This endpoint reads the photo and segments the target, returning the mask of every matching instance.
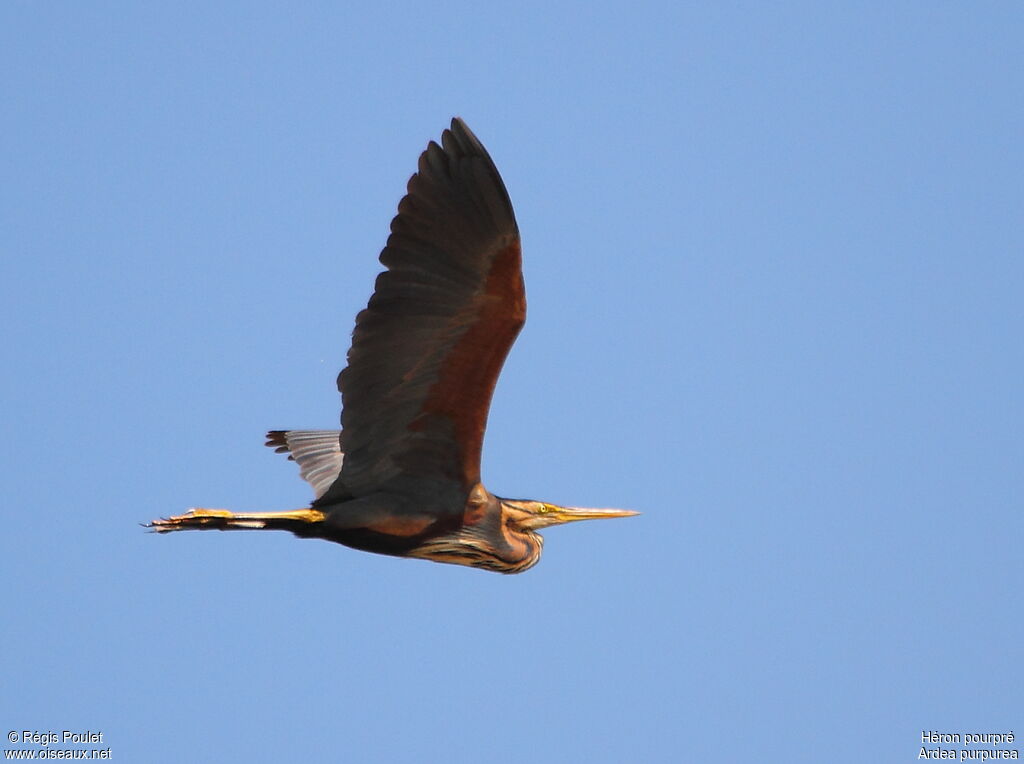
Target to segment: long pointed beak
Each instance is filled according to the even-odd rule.
[[[609,508],[584,508],[564,507],[548,504],[543,504],[543,509],[521,524],[525,527],[536,529],[583,520],[625,517],[641,514],[637,511]]]

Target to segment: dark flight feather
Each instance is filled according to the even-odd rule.
[[[466,493],[479,480],[481,447],[492,393],[505,358],[526,318],[518,229],[506,189],[487,151],[458,117],[443,134],[440,146],[432,141],[422,155],[391,225],[391,234],[379,259],[388,269],[379,275],[368,307],[358,315],[347,365],[337,381],[343,400],[341,450],[345,455],[340,477],[316,503],[329,504],[386,490],[430,495],[432,487],[454,479]]]

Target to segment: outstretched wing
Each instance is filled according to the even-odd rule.
[[[358,315],[347,365],[337,380],[343,400],[341,448],[345,455],[341,475],[318,503],[328,503],[388,488],[438,492],[457,487],[464,492],[479,481],[481,448],[492,393],[505,358],[525,320],[526,309],[518,231],[509,197],[499,174],[482,144],[458,117],[442,135],[441,147],[432,141],[422,155],[391,225],[391,234],[379,260],[388,269],[380,274],[367,308]]]
[[[339,446],[340,431],[304,430],[292,430],[288,431],[274,430],[266,434],[266,446],[274,448],[276,453],[289,453],[288,459],[298,462],[300,469],[300,477],[312,486],[316,498],[321,497],[336,480],[340,472],[344,458]]]

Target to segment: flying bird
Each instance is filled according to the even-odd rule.
[[[309,507],[290,511],[239,513],[221,509],[194,508],[183,514],[153,521],[146,526],[162,533],[184,530],[286,530],[305,538],[320,538],[370,552],[470,566],[505,573],[519,573],[537,564],[544,544],[539,529],[574,521],[635,515],[632,510],[565,507],[540,501],[505,499],[490,493],[480,481],[481,450],[490,401],[504,361],[525,320],[526,306],[518,228],[506,187],[486,150],[462,120],[455,118],[438,143],[429,142],[407,187],[379,261],[387,268],[379,275],[367,307],[357,315],[346,367],[336,381],[342,398],[341,430],[276,430],[268,432],[266,445],[294,460],[316,496]]]

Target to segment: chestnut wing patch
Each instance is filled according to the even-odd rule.
[[[483,146],[458,118],[442,136],[442,144],[430,143],[391,224],[392,232],[380,258],[387,270],[379,275],[369,305],[357,317],[348,364],[337,380],[343,399],[341,449],[345,455],[340,476],[318,503],[332,503],[386,489],[413,490],[429,496],[466,491],[479,480],[482,440],[494,386],[508,352],[526,318],[519,237],[512,207],[500,176]]]

